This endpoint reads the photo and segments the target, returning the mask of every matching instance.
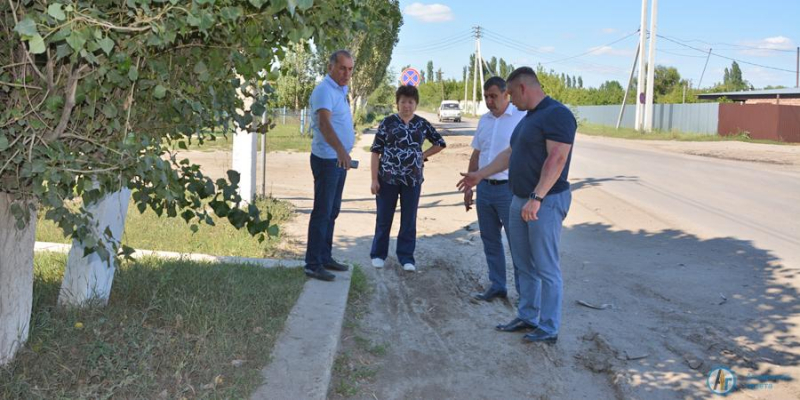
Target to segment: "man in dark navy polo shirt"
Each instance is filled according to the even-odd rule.
[[[559,247],[562,224],[571,203],[571,193],[567,179],[577,124],[572,112],[562,104],[546,95],[534,71],[527,66],[512,71],[507,80],[512,103],[521,110],[527,110],[527,115],[519,122],[512,135],[509,148],[502,153],[489,165],[477,171],[466,174],[458,185],[461,190],[469,189],[488,176],[508,168],[510,185],[514,196],[510,207],[509,235],[512,258],[519,270],[521,296],[517,317],[509,323],[498,325],[497,329],[504,332],[533,331],[523,336],[526,341],[554,343],[557,339],[560,325],[563,294],[563,285],[560,267]]]

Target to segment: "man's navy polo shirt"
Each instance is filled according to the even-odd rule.
[[[543,99],[533,110],[529,110],[527,114],[515,128],[510,140],[512,151],[509,166],[509,173],[510,187],[516,196],[527,198],[532,193],[539,182],[541,174],[547,155],[546,139],[562,143],[573,144],[577,127],[576,121],[571,111],[564,105],[548,96]],[[569,189],[568,175],[571,159],[572,149],[559,178],[548,193],[536,193],[541,196],[559,193]]]

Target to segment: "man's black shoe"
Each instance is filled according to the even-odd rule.
[[[489,289],[483,293],[479,293],[473,294],[473,298],[477,300],[490,302],[496,298],[507,298],[507,291],[502,291]]]
[[[496,326],[496,330],[504,332],[515,332],[525,330],[533,330],[537,329],[537,326],[529,323],[525,321],[518,318],[516,318],[510,322],[506,324],[501,324]]]
[[[305,267],[304,270],[305,275],[312,278],[324,281],[332,281],[335,279],[335,275],[329,272],[322,268],[315,268]]]
[[[557,340],[558,336],[557,334],[549,334],[538,328],[536,331],[527,334],[523,336],[523,340],[528,342],[539,343],[555,344]]]
[[[334,260],[332,260],[332,261],[324,265],[324,268],[330,270],[339,271],[343,272],[348,270],[349,266],[345,264],[340,263]]]

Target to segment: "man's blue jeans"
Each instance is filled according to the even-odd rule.
[[[509,211],[513,195],[509,186],[508,182],[498,185],[492,185],[485,181],[481,181],[477,187],[476,207],[481,237],[488,268],[489,279],[492,291],[507,291],[506,282],[506,264],[505,251],[502,243],[501,230],[505,227],[506,236],[510,244],[509,229]],[[516,265],[514,265],[515,286],[518,294],[520,293],[519,278]]]
[[[370,258],[386,259],[388,255],[390,232],[396,208],[398,197],[400,198],[401,212],[400,230],[398,234],[396,254],[401,265],[408,263],[415,264],[414,254],[416,242],[416,221],[421,189],[421,185],[411,186],[389,184],[379,179],[380,188],[376,199],[377,209],[375,233],[370,253]]]
[[[305,259],[306,266],[313,269],[321,266],[332,261],[332,246],[335,221],[339,214],[347,171],[337,166],[337,159],[323,159],[312,154],[310,162],[314,180],[314,203],[309,222],[307,248]]]
[[[571,201],[571,194],[568,190],[557,194],[547,195],[544,199],[537,214],[538,220],[526,222],[521,218],[521,209],[529,199],[516,196],[512,199],[510,214],[509,235],[512,257],[519,270],[521,295],[518,310],[518,318],[535,325],[548,334],[557,334],[559,330],[563,297],[563,285],[560,264],[559,248],[562,223],[568,212]]]

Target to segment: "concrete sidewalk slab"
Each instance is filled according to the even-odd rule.
[[[183,253],[163,251],[137,250],[131,256],[136,259],[146,257],[156,257],[168,259],[202,261],[223,263],[246,264],[256,265],[267,268],[271,268],[280,266],[285,267],[302,267],[306,264],[301,260],[294,260],[225,256],[218,256],[194,253]],[[35,242],[34,251],[44,251],[64,253],[68,253],[71,247],[69,244],[44,242]]]
[[[262,370],[264,382],[251,396],[251,400],[282,399],[326,399],[332,369],[340,338],[342,325],[349,292],[352,268],[346,272],[338,273],[334,282],[325,282],[312,279],[305,283],[304,289],[289,316],[283,331],[277,341],[273,350],[271,363]]]

